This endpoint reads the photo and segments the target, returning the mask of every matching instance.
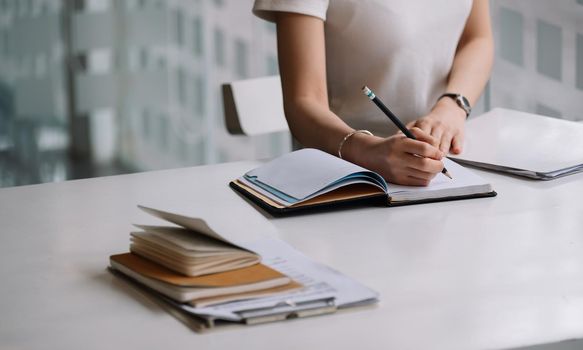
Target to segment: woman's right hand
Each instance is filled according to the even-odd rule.
[[[361,134],[355,134],[343,148],[343,153],[345,159],[378,173],[391,183],[416,186],[427,186],[430,182],[444,167],[442,160],[445,154],[436,147],[431,145],[437,142],[432,136],[415,126],[411,131],[417,140],[411,139],[400,133],[387,138],[373,137]]]

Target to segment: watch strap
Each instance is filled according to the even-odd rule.
[[[458,106],[464,110],[466,114],[466,118],[468,118],[471,112],[472,108],[467,98],[464,96],[458,93],[443,93],[438,99],[438,101],[444,97],[446,97],[450,98],[454,100]]]

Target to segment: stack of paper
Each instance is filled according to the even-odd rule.
[[[450,157],[460,163],[539,180],[549,180],[583,171],[583,124],[570,121],[501,108],[496,108],[486,113],[469,120],[466,126],[465,148],[460,155]]]
[[[172,314],[196,329],[202,330],[214,327],[217,321],[252,324],[282,320],[292,317],[305,317],[335,312],[340,308],[377,302],[377,294],[371,290],[332,269],[312,261],[283,242],[272,238],[258,239],[243,244],[232,237],[218,234],[203,220],[148,208],[140,207],[149,213],[179,226],[180,227],[139,226],[143,231],[131,233],[131,252],[110,256],[110,268],[144,291]]]

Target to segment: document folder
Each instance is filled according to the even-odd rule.
[[[449,157],[459,163],[538,180],[550,180],[583,171],[583,124],[571,121],[554,118],[501,108],[496,108],[484,114],[469,120],[466,125],[466,133],[464,151],[460,154]]]
[[[282,321],[297,318],[303,318],[335,313],[337,309],[334,296],[325,298],[300,302],[294,302],[288,301],[280,303],[270,308],[262,308],[242,310],[236,313],[243,319],[238,324],[254,325],[258,324]],[[202,317],[189,311],[189,307],[183,304],[178,303],[133,279],[111,268],[107,269],[116,276],[126,281],[141,292],[146,297],[156,303],[182,322],[186,324],[195,331],[200,332],[212,329],[218,327],[233,324],[232,322],[227,322],[215,317]]]

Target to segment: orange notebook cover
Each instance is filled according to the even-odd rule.
[[[182,275],[139,256],[131,253],[111,255],[110,259],[143,276],[177,286],[200,287],[225,287],[255,283],[266,281],[278,278],[285,278],[286,276],[277,271],[272,269],[265,265],[261,264],[252,265],[252,266],[230,271],[194,277]]]

